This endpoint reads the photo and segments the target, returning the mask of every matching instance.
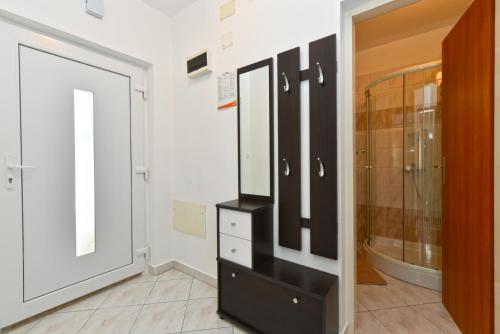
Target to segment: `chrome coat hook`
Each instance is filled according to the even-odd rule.
[[[318,173],[319,177],[322,178],[324,177],[325,173],[325,171],[324,166],[322,161],[318,156],[317,160],[319,163],[320,169]]]
[[[319,75],[318,77],[318,81],[320,85],[324,85],[324,77],[323,73],[322,68],[319,62],[316,63],[316,64],[318,68]]]
[[[288,92],[290,91],[290,87],[288,79],[285,72],[282,72],[282,75],[284,79],[285,83],[283,87],[284,92]]]
[[[284,157],[282,160],[285,164],[285,171],[284,169],[283,173],[285,176],[289,176],[290,174],[290,166],[288,162]]]

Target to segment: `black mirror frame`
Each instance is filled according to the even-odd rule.
[[[238,100],[237,106],[238,139],[238,189],[239,199],[246,200],[254,200],[274,203],[274,85],[273,76],[274,72],[273,65],[273,58],[269,58],[264,60],[260,61],[238,69],[237,72],[237,98]],[[249,194],[245,194],[241,192],[241,170],[240,143],[241,145],[240,138],[240,75],[266,66],[269,68],[269,130],[270,134],[269,138],[270,158],[270,189],[270,196],[265,196]]]

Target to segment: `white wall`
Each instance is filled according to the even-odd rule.
[[[172,101],[171,76],[171,19],[146,5],[141,0],[105,0],[105,18],[100,20],[85,14],[85,0],[52,0],[48,1],[30,0],[0,0],[0,10],[12,14],[40,23],[150,63],[149,78],[150,99],[151,159],[152,176],[150,184],[151,206],[151,262],[155,264],[162,263],[172,258],[171,232],[169,214],[170,196],[169,192],[172,173],[169,165],[171,153],[171,125],[169,112]]]
[[[236,0],[236,15],[219,23],[218,7],[224,0],[205,0],[197,2],[173,18],[174,52],[173,64],[174,86],[174,168],[173,199],[207,204],[207,239],[203,240],[174,231],[174,255],[177,260],[216,277],[216,203],[236,199],[238,195],[237,138],[237,117],[236,110],[217,112],[217,75],[271,57],[275,58],[274,88],[276,113],[277,97],[276,55],[281,52],[300,45],[302,68],[308,68],[308,42],[339,32],[340,22],[340,1],[334,0]],[[309,251],[308,231],[304,231],[304,243],[302,253],[278,246],[277,209],[275,204],[275,256],[340,275],[340,261],[334,261],[311,255]],[[185,71],[185,58],[205,48],[212,49],[214,61],[212,74],[195,80],[187,78]],[[232,31],[234,45],[226,50],[221,50],[221,34]],[[275,172],[280,167],[275,156]],[[307,116],[307,99],[303,109]]]
[[[356,53],[356,76],[372,73],[381,72],[389,70],[400,69],[441,59],[441,43],[451,30],[452,26],[448,26],[392,42],[361,51]]]

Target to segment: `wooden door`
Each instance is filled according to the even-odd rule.
[[[443,302],[463,333],[493,333],[493,188],[493,179],[494,45],[494,0],[475,0],[443,42],[443,154],[445,158],[445,169],[443,195]]]

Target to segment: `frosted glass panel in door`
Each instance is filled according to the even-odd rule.
[[[20,59],[21,126],[22,162],[37,167],[33,170],[26,170],[22,173],[24,276],[24,301],[29,300],[127,265],[132,263],[131,151],[130,94],[130,77],[26,47],[20,46]]]
[[[93,93],[76,89],[74,91],[74,131],[75,135],[74,139],[75,145],[75,204],[76,234],[76,255],[81,256],[95,252],[95,195],[94,172],[94,139],[93,110],[94,104]]]

